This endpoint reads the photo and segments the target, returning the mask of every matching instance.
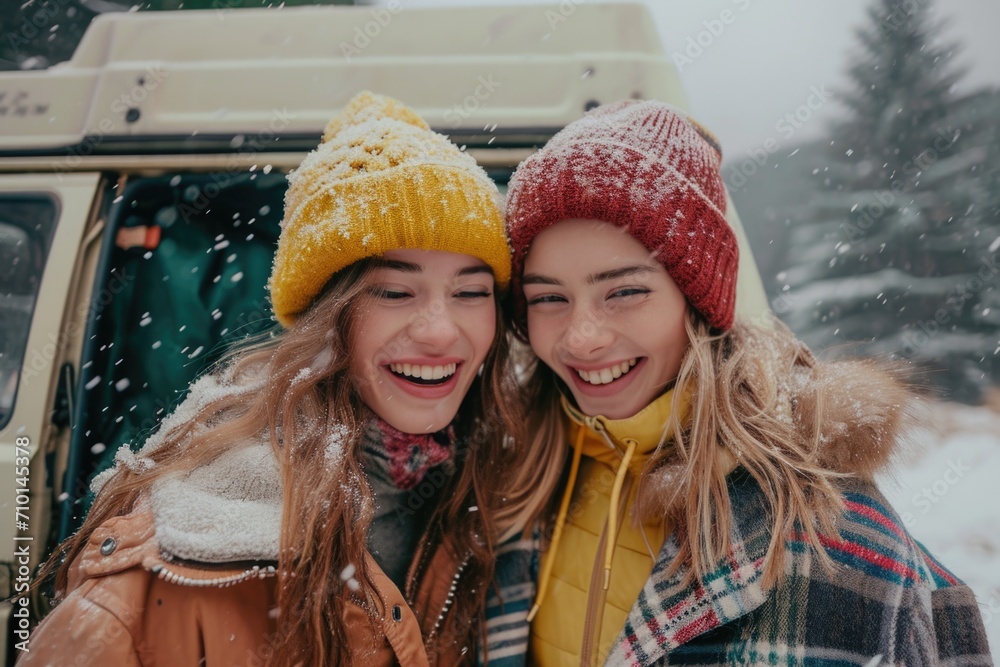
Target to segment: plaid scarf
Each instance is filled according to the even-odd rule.
[[[450,425],[440,431],[429,434],[411,434],[400,431],[380,418],[375,419],[379,430],[390,476],[397,488],[405,490],[412,489],[421,482],[428,471],[436,466],[454,459],[456,438],[454,426]]]
[[[606,665],[779,665],[783,667],[817,667],[943,665],[992,665],[984,628],[973,593],[908,534],[898,516],[872,482],[851,478],[840,482],[847,509],[838,522],[839,535],[822,536],[823,546],[835,564],[832,571],[825,570],[800,532],[789,536],[785,575],[774,588],[762,585],[764,557],[771,536],[766,501],[758,483],[742,468],[727,479],[734,518],[729,555],[693,587],[684,584],[685,569],[670,575],[667,567],[678,549],[672,538],[668,540],[607,661]]]

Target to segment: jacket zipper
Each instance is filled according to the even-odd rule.
[[[600,556],[603,552],[606,544],[608,527],[606,523],[601,534],[592,570],[592,574],[588,591],[584,625],[583,644],[581,648],[581,664],[590,667],[594,666],[594,645],[599,642],[599,638],[603,621],[603,611],[606,601],[607,592],[602,587],[602,565]]]
[[[595,664],[597,650],[599,648],[604,609],[606,604],[607,592],[604,587],[603,558],[608,538],[617,541],[617,535],[608,536],[608,520],[606,520],[594,559],[585,617],[583,643],[581,650],[581,665],[591,666]],[[617,508],[608,508],[608,518],[614,510],[618,516],[617,526],[620,532],[632,484],[632,477],[629,473],[625,478]],[[583,423],[603,437],[608,446],[621,456],[621,450],[612,439],[612,435],[606,430],[600,420],[583,416]]]
[[[434,664],[437,659],[437,652],[433,642],[443,622],[453,603],[459,582],[462,574],[471,557],[471,552],[462,561],[453,577],[444,603],[437,617],[435,624],[425,640],[425,650],[428,656],[429,663]]]
[[[431,531],[426,531],[418,544],[414,560],[409,570],[404,597],[408,605],[413,609],[418,580],[426,570],[433,551],[429,547]],[[453,604],[458,585],[463,572],[471,557],[471,551],[462,560],[452,578],[447,595],[433,627],[424,640],[425,650],[430,664],[434,664],[437,652],[433,647],[433,640],[436,636],[446,616]]]
[[[581,652],[581,664],[589,666],[596,664],[597,654],[600,647],[600,634],[602,629],[603,615],[606,603],[607,592],[604,588],[603,556],[606,545],[608,539],[617,540],[617,535],[608,536],[608,522],[605,522],[594,560],[585,616],[583,644]],[[625,479],[618,508],[609,507],[609,517],[612,509],[618,513],[618,525],[620,531],[627,506],[632,484],[632,477],[630,473]]]

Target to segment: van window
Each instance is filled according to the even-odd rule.
[[[25,359],[28,334],[41,280],[55,227],[57,208],[56,203],[48,196],[0,195],[0,428],[6,427],[13,410],[18,387],[20,370]]]

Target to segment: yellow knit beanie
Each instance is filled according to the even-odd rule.
[[[492,268],[499,288],[504,290],[510,281],[510,253],[503,221],[502,200],[495,184],[468,154],[461,151],[445,137],[430,130],[427,124],[408,107],[390,98],[363,91],[329,122],[320,145],[290,175],[281,230],[269,285],[274,312],[279,322],[288,327],[310,306],[333,274],[359,260],[397,249],[439,250],[475,256]]]

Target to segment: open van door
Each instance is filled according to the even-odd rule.
[[[0,627],[12,627],[14,644],[27,638],[27,629],[39,609],[24,596],[30,575],[49,550],[51,499],[58,493],[65,461],[57,461],[56,451],[67,451],[59,442],[68,442],[72,412],[70,403],[77,371],[68,360],[78,355],[83,329],[73,323],[87,313],[67,313],[51,304],[88,303],[90,280],[79,280],[86,273],[80,265],[101,224],[94,214],[102,177],[96,173],[65,174],[59,180],[47,173],[31,174],[0,174],[0,477],[5,493],[0,503],[0,597],[21,596],[0,604]],[[0,655],[11,655],[10,636],[0,632]]]

